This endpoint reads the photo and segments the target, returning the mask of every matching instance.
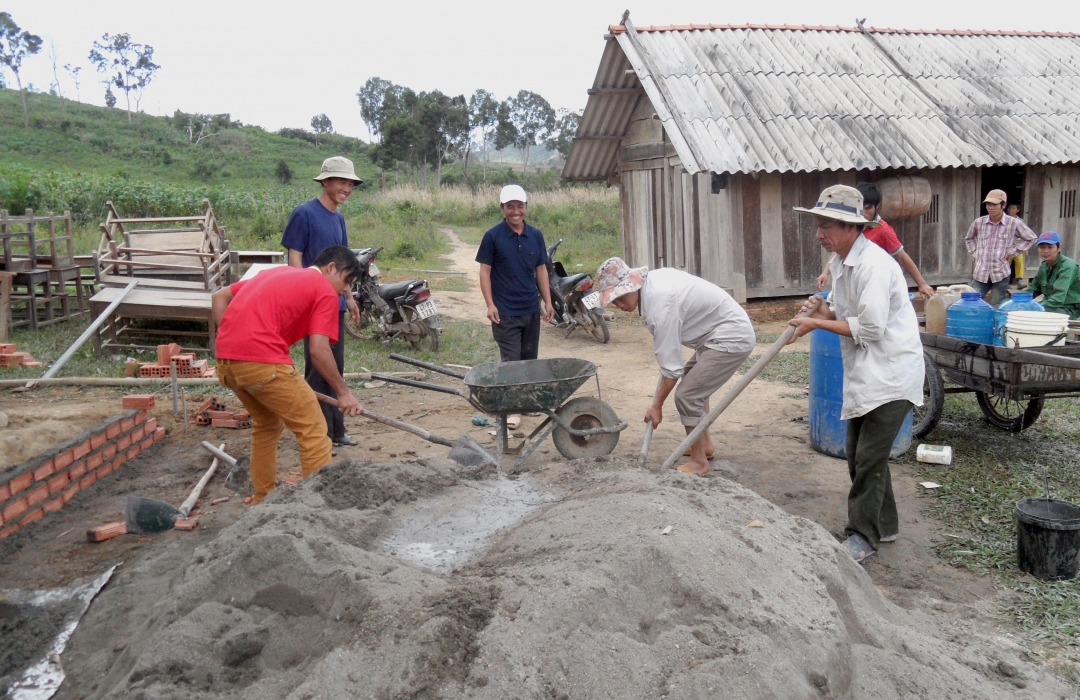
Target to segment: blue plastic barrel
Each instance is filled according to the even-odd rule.
[[[946,312],[947,320],[946,335],[957,339],[986,344],[993,344],[993,336],[995,319],[993,306],[983,300],[980,294],[973,292],[964,292],[961,296],[961,300],[951,305]]]
[[[810,444],[816,451],[833,457],[846,458],[847,421],[840,419],[842,404],[844,375],[839,336],[829,331],[818,329],[812,332],[810,337],[809,394]],[[890,457],[896,457],[906,452],[910,447],[912,438],[912,414],[909,412],[891,448]]]

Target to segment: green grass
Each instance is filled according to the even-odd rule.
[[[31,126],[24,129],[17,90],[0,89],[0,166],[27,168],[39,173],[51,170],[75,173],[84,178],[204,187],[224,183],[253,186],[280,186],[276,170],[279,161],[284,161],[293,172],[296,185],[307,184],[328,155],[344,155],[352,159],[369,187],[377,182],[377,170],[366,155],[369,146],[357,139],[330,134],[318,148],[306,140],[270,133],[255,125],[217,129],[219,134],[194,145],[186,132],[184,120],[143,114],[129,124],[125,110],[88,105],[42,93],[26,94]],[[2,202],[19,193],[0,189],[0,207],[17,210],[20,206],[7,206]]]
[[[783,382],[794,385],[805,386],[809,380],[809,353],[802,351],[780,352],[762,371],[759,375],[760,378],[769,381]],[[762,355],[753,355],[742,363],[738,371],[745,374]]]
[[[1033,426],[1018,434],[1002,432],[986,423],[972,395],[947,395],[942,420],[926,441],[952,446],[954,458],[951,466],[915,463],[915,444],[904,458],[921,480],[931,480],[943,485],[940,489],[922,492],[929,514],[945,523],[947,534],[936,547],[940,557],[951,564],[979,573],[992,573],[999,588],[1008,593],[999,609],[1002,617],[1016,624],[1033,639],[1041,641],[1048,657],[1065,667],[1077,668],[1080,663],[1080,581],[1043,582],[1019,571],[1016,564],[1016,523],[1013,507],[1018,499],[1043,496],[1047,479],[1052,497],[1080,503],[1080,472],[1075,468],[1080,454],[1080,399],[1048,400],[1041,417]]]

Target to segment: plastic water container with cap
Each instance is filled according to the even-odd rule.
[[[982,299],[980,294],[976,292],[963,292],[959,301],[951,305],[947,310],[946,336],[977,343],[993,344],[994,320],[994,308]]]
[[[1033,299],[1033,294],[1029,292],[1018,291],[1012,293],[1010,299],[1000,304],[995,313],[994,340],[994,345],[1005,346],[1005,329],[1007,324],[1009,312],[1020,311],[1034,311],[1041,312],[1045,311],[1044,307]]]

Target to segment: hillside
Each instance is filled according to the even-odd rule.
[[[0,170],[23,169],[77,172],[102,177],[118,177],[170,184],[206,184],[273,185],[282,182],[278,174],[279,163],[283,161],[299,182],[317,173],[322,160],[331,155],[344,155],[353,159],[362,178],[372,182],[377,171],[367,156],[368,145],[357,139],[332,134],[321,136],[319,146],[305,140],[315,138],[309,131],[293,130],[294,137],[267,132],[263,128],[221,120],[209,130],[218,134],[194,143],[200,130],[197,124],[190,135],[188,116],[160,117],[144,114],[129,124],[124,109],[92,106],[42,93],[27,93],[30,129],[23,128],[17,90],[0,89]]]

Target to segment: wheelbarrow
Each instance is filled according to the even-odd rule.
[[[496,417],[497,455],[519,455],[511,471],[515,471],[550,435],[558,453],[569,459],[587,458],[610,454],[617,445],[621,431],[626,430],[627,422],[619,419],[613,409],[599,397],[600,391],[596,365],[590,361],[574,358],[560,358],[479,364],[463,374],[447,368],[395,354],[390,358],[458,378],[467,386],[468,392],[438,384],[373,373],[372,378],[434,391],[459,395],[481,412]],[[507,418],[510,414],[541,412],[548,417],[516,447],[510,448]],[[569,398],[592,377],[597,379],[597,397],[586,396]]]

